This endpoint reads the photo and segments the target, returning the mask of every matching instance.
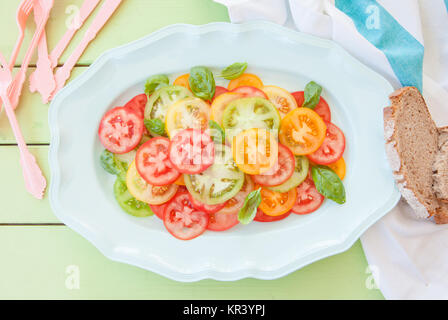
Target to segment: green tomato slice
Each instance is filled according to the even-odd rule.
[[[292,176],[286,181],[278,186],[268,187],[267,188],[273,191],[282,193],[287,192],[292,189],[300,185],[306,178],[308,174],[309,168],[309,159],[305,156],[295,156],[295,163],[296,161],[295,169]]]
[[[222,121],[222,125],[225,130],[226,136],[232,142],[233,137],[242,131],[253,128],[257,128],[277,131],[280,125],[280,116],[275,106],[269,101],[263,98],[257,97],[252,97],[248,98],[243,98],[234,100],[228,104],[224,111]]]
[[[117,178],[114,185],[114,193],[116,200],[121,208],[127,213],[133,216],[138,217],[145,217],[153,215],[153,213],[149,206],[145,203],[136,199],[130,194],[128,190],[125,182],[119,178]]]
[[[232,198],[240,191],[244,183],[244,173],[240,171],[234,162],[232,157],[231,150],[228,146],[217,144],[215,146],[215,163],[203,172],[198,174],[188,175],[184,175],[184,181],[187,188],[191,195],[197,200],[205,204],[212,205],[223,203]]]
[[[164,124],[167,111],[170,106],[177,101],[193,95],[187,88],[180,86],[169,85],[171,86],[165,86],[155,91],[149,98],[146,105],[145,110],[145,119],[161,119]]]

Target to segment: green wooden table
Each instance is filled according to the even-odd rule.
[[[379,289],[370,289],[371,277],[367,270],[367,264],[360,242],[344,253],[317,262],[278,280],[265,281],[253,279],[230,282],[206,280],[193,283],[179,283],[138,268],[108,260],[86,240],[61,223],[52,213],[47,195],[43,201],[34,200],[25,190],[19,162],[19,153],[6,116],[2,112],[0,121],[0,299],[46,299],[50,298],[65,299],[232,299],[383,299]],[[203,24],[215,21],[229,21],[226,8],[209,0],[124,0],[121,6],[82,57],[72,74],[72,79],[80,74],[104,51],[142,37],[164,26],[175,23]],[[26,140],[48,179],[50,175],[47,158],[50,137],[47,116],[49,106],[41,103],[39,94],[31,94],[26,88],[16,112]],[[56,0],[47,29],[48,45],[53,48],[83,0]],[[9,57],[18,33],[15,21],[15,12],[20,0],[3,0],[0,5],[0,51]],[[25,44],[29,42],[35,26],[30,18]],[[67,59],[70,50],[81,38],[77,35],[69,50],[63,55],[61,64]],[[20,67],[23,51],[17,62],[16,69]]]

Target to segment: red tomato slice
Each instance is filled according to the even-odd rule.
[[[284,219],[290,215],[291,214],[291,210],[286,213],[282,215],[276,216],[270,216],[265,214],[261,209],[257,209],[257,213],[254,219],[255,221],[262,222],[269,222],[278,221]]]
[[[307,179],[297,187],[297,196],[295,205],[290,209],[295,213],[301,215],[310,213],[316,211],[320,207],[324,200],[324,196],[319,193],[316,188],[313,181],[311,179]]]
[[[267,95],[261,90],[257,88],[250,86],[240,86],[242,87],[238,87],[230,91],[231,92],[239,93],[245,97],[259,97],[263,98],[268,99]]]
[[[339,160],[342,156],[344,152],[345,148],[345,137],[342,131],[335,125],[329,122],[326,122],[327,129],[325,138],[321,146],[315,152],[308,155],[307,156],[311,161],[317,164],[326,165],[331,164]]]
[[[169,139],[162,137],[155,137],[146,142],[139,147],[135,159],[136,168],[142,178],[150,184],[158,186],[170,184],[179,178],[180,174],[174,167],[169,159],[168,152],[170,143]]]
[[[293,154],[290,149],[281,144],[278,144],[278,159],[276,164],[270,169],[266,172],[262,174],[258,175],[251,175],[253,182],[254,182],[263,186],[276,186],[281,184],[290,178],[294,172],[295,168],[295,159]]]
[[[212,101],[217,97],[224,93],[228,92],[228,89],[224,87],[220,86],[216,86],[215,89],[215,93],[213,97]]]
[[[226,202],[220,204],[212,205],[208,205],[201,202],[197,200],[190,194],[189,193],[189,197],[191,204],[192,202],[193,207],[197,209],[198,210],[203,211],[209,214],[212,214],[220,210],[225,207],[226,203]]]
[[[124,107],[130,109],[134,111],[143,119],[144,117],[144,112],[147,102],[148,98],[146,94],[139,94],[132,99],[128,102],[126,103]]]
[[[165,208],[166,208],[167,204],[163,204],[161,205],[149,205],[151,209],[157,217],[163,220],[163,216]]]
[[[182,240],[189,240],[197,237],[205,231],[209,222],[209,214],[194,208],[189,200],[188,192],[181,192],[176,195],[167,205],[164,211],[164,224],[167,230],[176,238]]]
[[[224,231],[229,229],[233,227],[239,223],[238,218],[238,212],[237,212],[230,214],[226,214],[221,212],[211,213],[209,219],[209,223],[207,227],[208,230],[217,231]]]
[[[198,129],[189,128],[180,131],[172,138],[169,150],[169,155],[171,162],[179,172],[187,174],[196,174],[202,172],[212,165],[214,160],[214,143],[210,136],[206,133]]]
[[[315,106],[314,111],[319,115],[320,115],[323,120],[329,122],[331,121],[331,112],[327,102],[326,101],[323,97],[320,97],[320,99],[317,105]],[[297,103],[300,108],[303,104],[304,100],[304,91],[299,91],[291,93],[296,100]]]
[[[103,146],[112,153],[121,154],[129,152],[137,146],[143,135],[144,126],[143,121],[136,112],[130,110],[123,107],[115,107],[106,113],[101,120],[98,132],[99,138]]]

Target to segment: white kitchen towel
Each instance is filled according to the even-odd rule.
[[[383,75],[396,88],[408,85],[416,86],[422,91],[437,125],[448,125],[448,0],[214,0],[227,6],[231,20],[236,23],[258,19],[267,20],[297,29],[303,32],[334,40],[365,64]],[[448,225],[436,225],[432,222],[415,220],[408,212],[412,209],[402,200],[394,209],[365,233],[361,238],[362,243],[369,265],[377,284],[385,297],[389,299],[448,299]]]

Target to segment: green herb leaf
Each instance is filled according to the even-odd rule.
[[[237,62],[227,67],[222,70],[220,76],[228,80],[232,80],[237,78],[241,76],[244,72],[246,69],[248,65],[247,63],[241,63]]]
[[[319,103],[320,97],[322,91],[322,87],[314,81],[310,81],[306,86],[304,92],[304,102],[301,107],[311,108],[309,109],[314,109],[317,104]]]
[[[238,220],[243,224],[247,224],[251,222],[254,218],[257,212],[257,209],[261,202],[261,188],[257,188],[259,189],[255,190],[248,194],[244,202],[243,206],[240,210],[238,214]]]
[[[113,153],[107,150],[105,150],[101,153],[100,157],[100,161],[101,165],[105,171],[111,174],[116,175],[124,180],[126,175],[127,169],[127,164],[118,160]]]
[[[197,66],[190,69],[189,82],[190,88],[194,95],[204,100],[211,100],[215,93],[215,81],[212,72],[206,67],[201,66]]]
[[[312,177],[318,191],[320,193],[327,198],[332,200],[339,204],[342,204],[346,202],[346,195],[344,186],[341,180],[333,170],[326,166],[317,165],[319,166],[313,166],[311,170]]]
[[[157,118],[155,119],[146,119],[144,120],[144,124],[146,127],[149,132],[150,130],[150,132],[160,136],[164,136],[166,135],[165,126],[164,122],[161,119]]]
[[[158,88],[165,85],[169,85],[169,78],[165,75],[154,75],[149,78],[148,78],[146,83],[145,86],[145,94],[150,95]]]
[[[209,133],[215,143],[224,144],[225,144],[225,135],[224,131],[218,123],[213,120],[209,120],[209,126],[210,128]]]

